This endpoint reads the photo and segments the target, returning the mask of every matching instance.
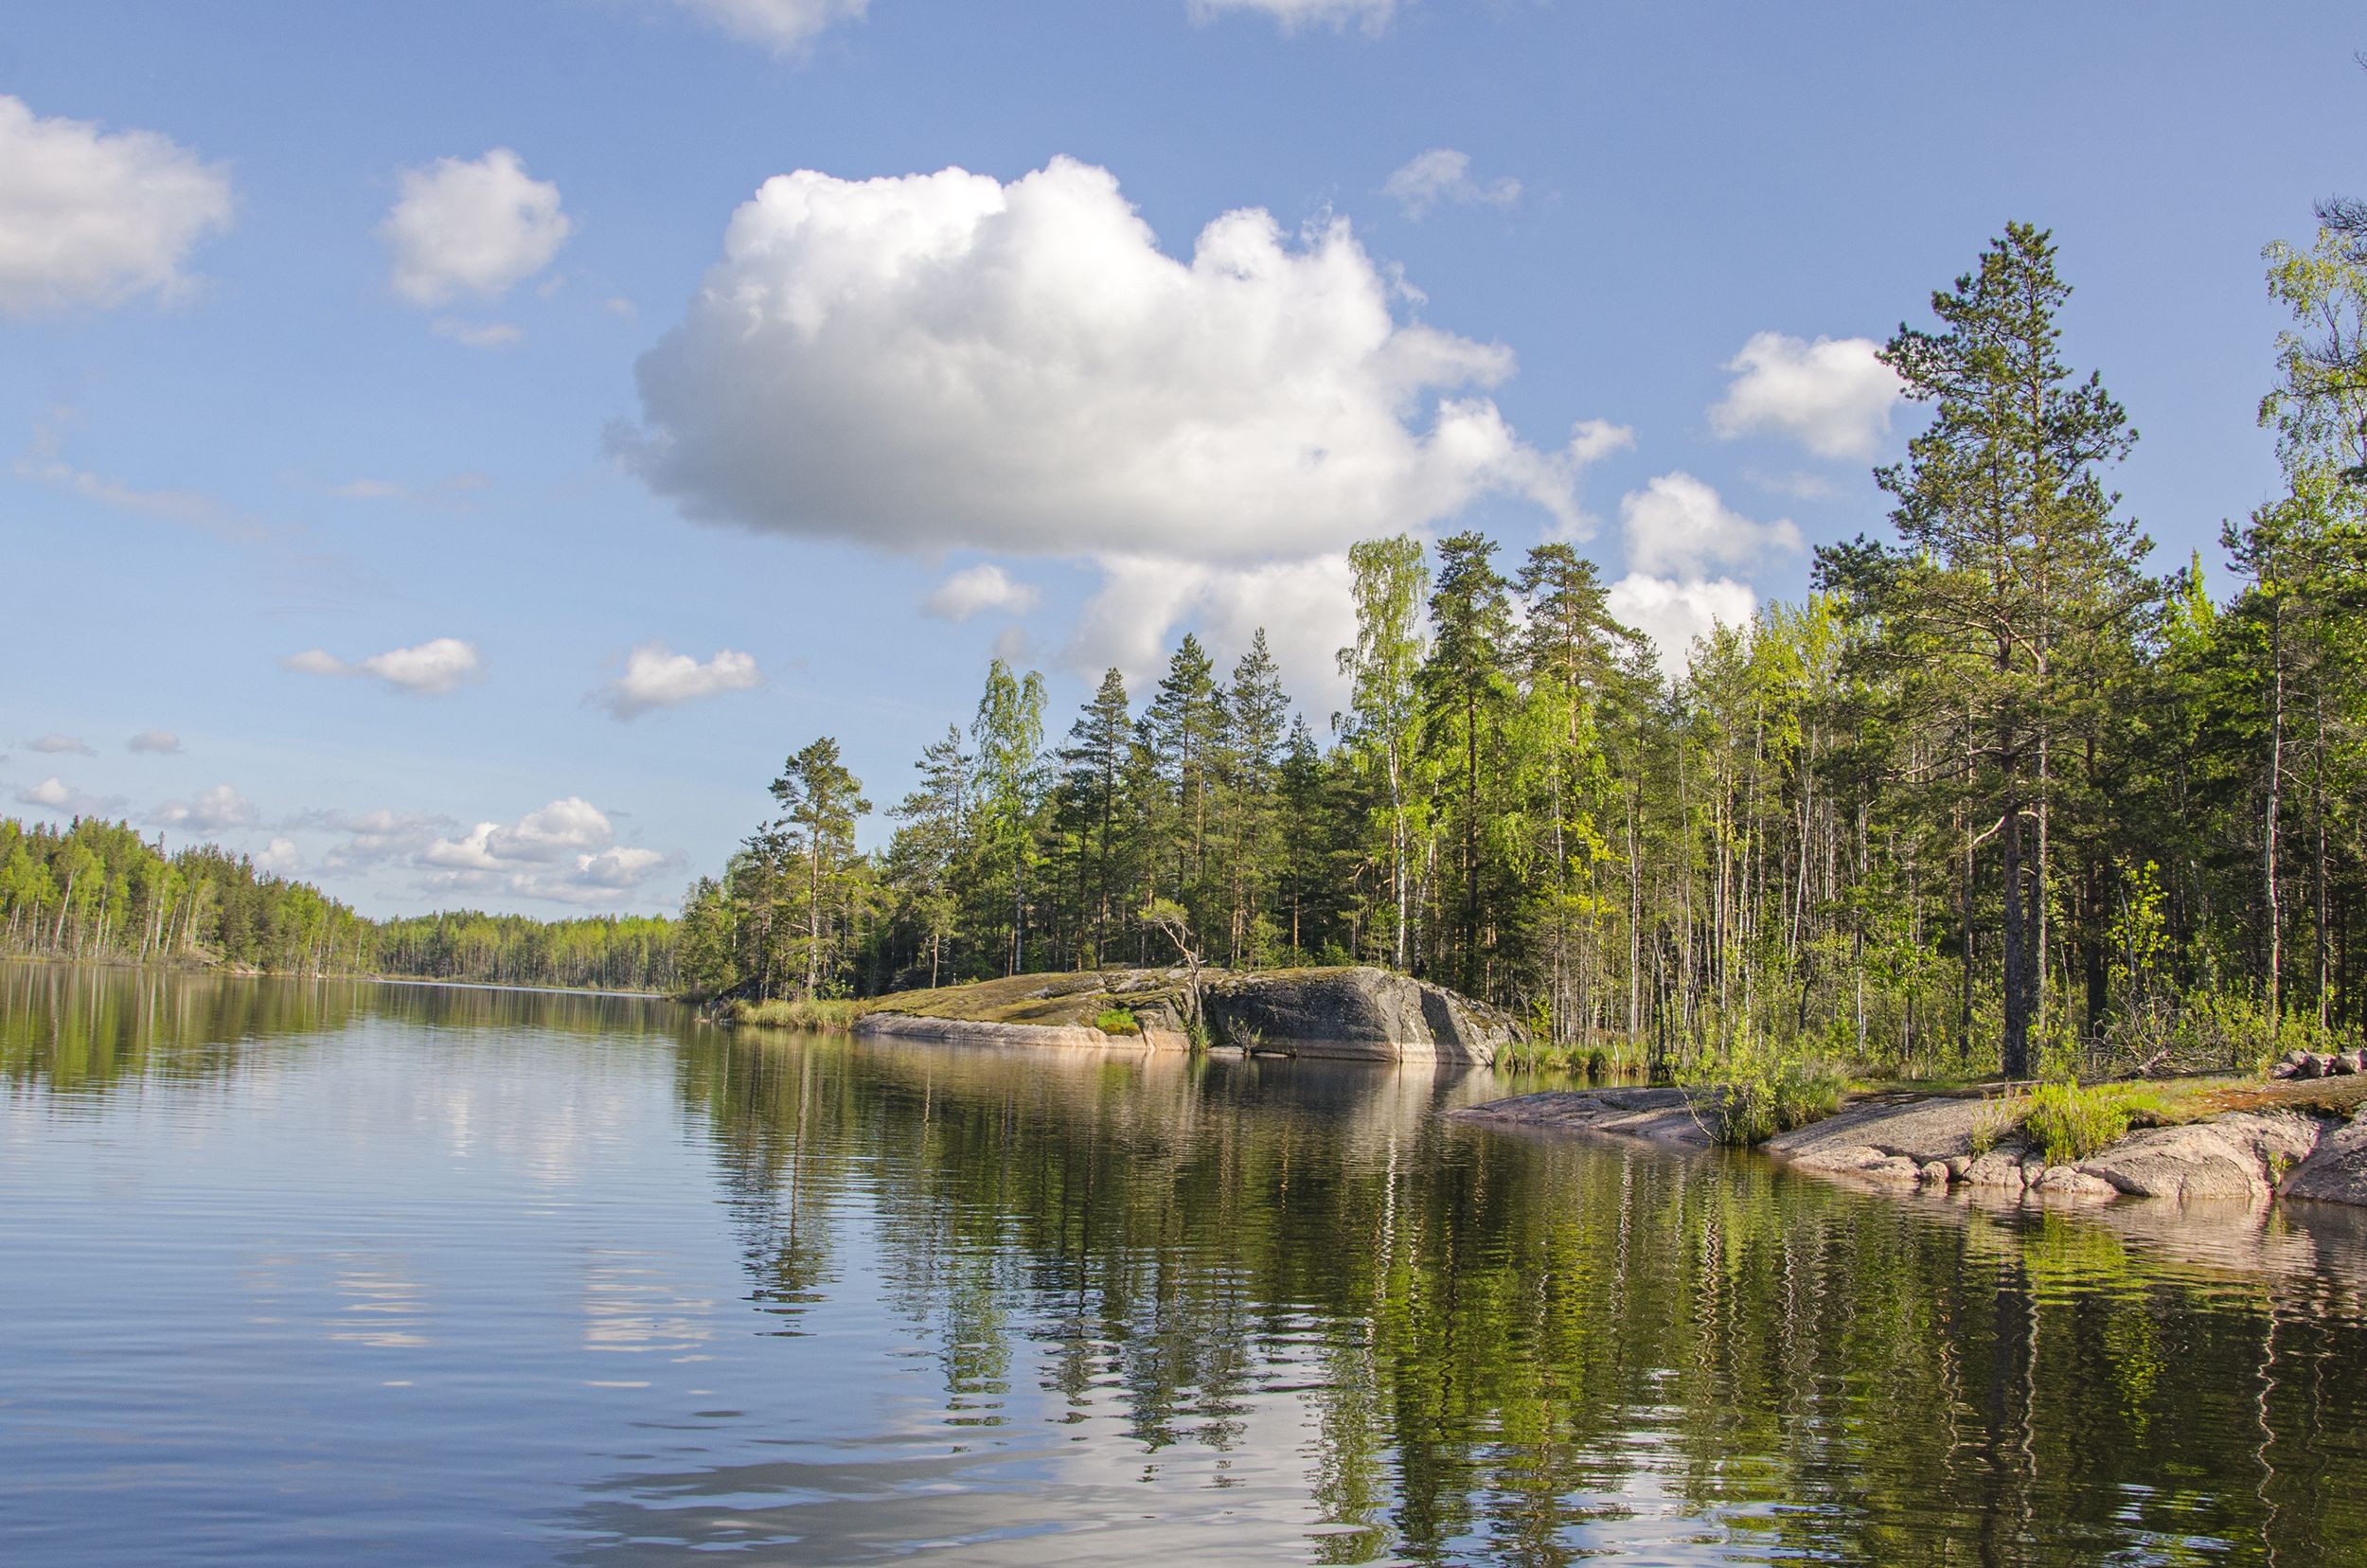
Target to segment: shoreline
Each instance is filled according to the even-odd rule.
[[[2135,1128],[2086,1159],[2050,1165],[2018,1127],[1998,1128],[1994,1099],[1909,1093],[1860,1096],[1826,1118],[1769,1139],[1758,1150],[1807,1174],[1892,1189],[1979,1193],[2002,1201],[2112,1202],[2126,1198],[2264,1204],[2286,1200],[2367,1207],[2367,1102],[2345,1116],[2306,1096],[2263,1091],[2249,1105],[2181,1122]],[[1447,1113],[1450,1119],[1470,1124],[1631,1139],[1666,1148],[1708,1149],[1715,1142],[1686,1088],[1609,1088],[1519,1095]]]

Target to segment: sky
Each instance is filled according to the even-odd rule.
[[[1806,591],[1815,545],[1889,527],[1873,467],[1900,457],[1920,419],[1874,353],[2013,220],[2051,228],[2071,284],[2064,351],[2120,398],[2143,438],[2112,480],[2171,569],[2276,491],[2274,452],[2253,419],[2279,329],[2259,251],[2310,235],[2314,201],[2367,191],[2367,27],[2355,5],[1585,5],[1564,0],[520,0],[507,4],[88,4],[0,10],[0,814],[121,817],[171,846],[211,839],[382,916],[464,906],[538,914],[667,911],[763,817],[783,757],[829,734],[882,809],[908,790],[921,745],[971,716],[991,657],[1045,673],[1056,740],[1106,667],[1142,697],[1186,630],[1228,667],[1262,625],[1319,736],[1344,699],[1331,655],[1352,633],[1344,552],[1360,537],[1484,530],[1510,567],[1539,540],[1576,540],[1671,663],[1699,631]]]

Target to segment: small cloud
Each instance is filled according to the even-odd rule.
[[[421,307],[436,307],[463,294],[490,300],[548,265],[573,230],[573,222],[562,212],[558,186],[530,179],[518,154],[507,148],[495,148],[476,160],[443,157],[431,166],[401,172],[400,199],[377,230],[391,257],[390,283],[397,294]]]
[[[981,563],[956,572],[938,584],[923,601],[923,611],[936,617],[958,622],[986,611],[998,611],[1024,615],[1038,603],[1039,592],[1035,586],[1011,579],[998,564]]]
[[[20,804],[55,810],[65,810],[76,797],[74,792],[57,775],[53,775],[38,783],[19,791],[15,798]]]
[[[470,472],[450,476],[422,489],[389,480],[360,478],[332,488],[329,493],[339,498],[356,500],[396,500],[414,501],[441,506],[455,505],[454,496],[487,489],[491,485],[490,477],[481,472]]]
[[[126,743],[127,750],[135,754],[165,755],[178,755],[182,750],[182,742],[174,733],[159,729],[149,729],[133,736]]]
[[[1878,345],[1866,338],[1804,340],[1771,331],[1755,333],[1724,367],[1735,375],[1724,397],[1708,410],[1711,429],[1723,439],[1754,434],[1772,435],[1794,440],[1817,457],[1860,460],[1874,455],[1889,434],[1891,412],[1905,395],[1900,379],[1878,358]]]
[[[752,654],[727,650],[720,650],[703,664],[689,655],[672,653],[662,640],[633,648],[622,674],[593,694],[591,700],[623,722],[656,708],[673,706],[716,694],[759,686],[763,678]]]
[[[338,872],[365,869],[420,853],[438,834],[456,826],[450,819],[427,813],[402,813],[383,809],[357,813],[332,810],[314,810],[301,812],[283,826],[293,829],[323,830],[346,835],[346,842],[331,848],[320,862],[324,870]]]
[[[822,31],[840,21],[862,21],[870,0],[673,0],[677,6],[740,42],[757,45],[783,58],[800,55]]]
[[[182,270],[188,254],[205,238],[230,225],[235,202],[225,167],[207,164],[162,134],[138,130],[107,132],[92,121],[36,117],[23,99],[0,95],[0,314],[27,317],[62,313],[84,307],[110,308],[146,292],[169,300],[189,293],[192,281]]]
[[[612,296],[602,301],[601,309],[629,322],[637,320],[639,312],[636,306],[630,300],[620,296]]]
[[[1484,186],[1470,179],[1468,154],[1444,148],[1427,150],[1390,174],[1381,192],[1397,201],[1408,218],[1419,221],[1433,207],[1442,205],[1481,205],[1508,209],[1518,202],[1523,188],[1520,180],[1504,175]]]
[[[52,733],[44,735],[26,743],[28,750],[40,754],[95,756],[95,752],[86,742],[78,738]]]
[[[1206,22],[1226,11],[1253,11],[1272,17],[1286,36],[1307,27],[1326,26],[1341,30],[1353,22],[1368,36],[1377,36],[1385,31],[1397,9],[1397,0],[1188,0],[1188,12],[1196,22]]]
[[[436,318],[429,329],[435,334],[472,348],[483,350],[509,347],[524,340],[523,329],[508,323],[473,323],[448,316]]]
[[[372,677],[412,693],[442,694],[483,678],[483,661],[476,648],[465,641],[445,636],[407,649],[396,649],[350,663],[317,648],[280,658],[279,667],[294,672],[336,677]]]
[[[154,826],[177,828],[191,831],[210,833],[257,826],[260,816],[254,803],[224,783],[205,789],[189,801],[170,800],[150,811],[148,821]]]
[[[253,864],[258,871],[267,875],[287,878],[293,877],[301,866],[297,849],[293,841],[285,837],[273,837],[265,849],[253,857]]]

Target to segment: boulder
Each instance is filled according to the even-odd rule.
[[[2025,1185],[2021,1161],[2019,1155],[1995,1149],[1969,1160],[1961,1178],[1967,1186],[2019,1190]]]
[[[2047,1196],[2089,1199],[2113,1197],[2117,1189],[2108,1181],[2070,1166],[2056,1166],[2045,1169],[2038,1180],[2028,1186],[2031,1192]]]
[[[2281,1190],[2288,1198],[2367,1205],[2367,1110],[2320,1137],[2313,1150],[2286,1178]]]
[[[1500,1050],[1523,1037],[1525,1031],[1508,1015],[1431,983],[1370,966],[1216,975],[1205,980],[1201,996],[1202,1011],[1218,1042],[1308,1057],[1492,1063]]]
[[[1951,1173],[1947,1163],[1935,1160],[1923,1165],[1918,1173],[1920,1185],[1944,1187],[1949,1183]]]
[[[2271,1192],[2263,1164],[2249,1149],[2210,1124],[2145,1129],[2131,1134],[2076,1167],[2077,1171],[2101,1180],[2119,1192],[2145,1197],[2264,1201]]]

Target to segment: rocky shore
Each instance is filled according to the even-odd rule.
[[[1385,1061],[1487,1065],[1522,1032],[1508,1015],[1433,984],[1379,968],[1356,966],[1249,972],[1204,969],[1199,973],[1197,1006],[1211,1045],[1259,1054]],[[1021,1044],[1108,1049],[1182,1050],[1190,1047],[1191,979],[1183,970],[1124,969],[1055,975],[1037,974],[893,994],[869,1006],[852,1026],[857,1033],[975,1044]]]
[[[1995,1101],[1954,1096],[1880,1096],[1860,1098],[1821,1122],[1776,1136],[1763,1148],[1805,1173],[1905,1188],[1961,1189],[1998,1197],[2103,1202],[2125,1197],[2261,1203],[2273,1198],[2367,1205],[2367,1104],[2343,1116],[2305,1096],[2280,1096],[2270,1085],[2251,1097],[2255,1104],[2175,1125],[2141,1128],[2087,1160],[2050,1166],[2017,1128],[2001,1128]],[[1451,1113],[1460,1119],[1485,1124],[1583,1131],[1679,1146],[1706,1147],[1712,1142],[1702,1092],[1672,1088],[1610,1088],[1517,1096]]]

